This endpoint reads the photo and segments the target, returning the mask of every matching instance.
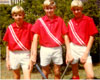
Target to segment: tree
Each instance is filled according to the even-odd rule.
[[[24,8],[25,12],[25,19],[26,21],[32,23],[33,25],[36,20],[37,19],[42,16],[44,15],[43,7],[42,5],[44,0],[24,0],[24,2],[20,5]],[[7,26],[13,22],[13,20],[11,16],[11,8],[16,5],[9,6],[11,5],[0,5],[0,20],[1,18],[0,23],[0,28],[2,35],[1,33],[1,37],[2,39],[6,30]],[[70,9],[70,5],[72,0],[55,0],[56,4],[56,12],[55,10],[56,15],[61,16],[64,20],[66,24],[67,24],[67,23],[73,16],[73,15]],[[93,18],[99,31],[100,31],[100,26],[99,28],[100,24],[99,22],[100,18],[100,9],[98,9],[96,2],[96,0],[86,0],[84,3],[84,8],[83,12],[84,14]],[[100,34],[96,35],[94,44],[91,52],[96,54],[97,53],[100,42],[100,35],[98,35]],[[5,44],[2,40],[2,46],[6,45]],[[4,52],[2,52],[2,55],[6,53]],[[4,51],[3,48],[2,51]],[[18,5],[20,4],[15,4]]]
[[[98,9],[99,10],[97,5],[96,0],[88,0],[88,1],[84,3],[84,8],[83,12],[88,16],[92,17],[94,20],[96,25],[99,25],[99,17],[100,17],[99,13]]]

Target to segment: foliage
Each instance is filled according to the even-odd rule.
[[[93,18],[97,26],[99,24],[99,20],[100,16],[99,12],[99,8],[97,7],[96,0],[88,0],[88,1],[84,3],[84,8],[83,12],[86,13],[84,14]],[[92,5],[92,6],[91,7],[91,5]]]
[[[25,1],[22,5],[25,10],[26,16],[25,15],[25,19],[27,22],[34,23],[35,22],[37,18],[40,18],[38,17],[45,15],[43,14],[44,12],[42,8],[42,4],[43,0],[25,0]]]
[[[0,39],[1,37],[0,41],[1,53],[2,54],[0,54],[2,58],[5,58],[5,49],[4,44],[2,40],[2,39],[4,35],[5,30],[6,31],[7,26],[13,22],[13,21],[10,14],[11,8],[11,6],[7,5],[2,5],[4,4],[0,5],[0,20],[1,18],[0,23],[0,34],[1,32]]]
[[[38,18],[44,15],[44,13],[43,9],[42,4],[44,0],[24,0],[24,1],[21,5],[24,9],[26,14],[25,15],[25,19],[26,21],[32,23],[33,25],[36,20]],[[0,5],[0,20],[1,18],[0,23],[0,31],[2,34],[1,33],[1,37],[2,39],[6,30],[7,26],[13,22],[13,20],[10,13],[11,13],[11,8],[15,5],[9,6],[11,5],[2,5],[4,4]],[[99,22],[100,16],[100,10],[97,6],[96,4],[96,0],[89,0],[85,2],[84,3],[84,8],[83,12],[84,14],[93,18],[99,31],[100,31],[100,22],[99,24],[100,20]],[[56,12],[55,10],[56,15],[61,16],[64,20],[66,24],[67,24],[67,23],[73,16],[72,11],[71,13],[70,6],[71,0],[55,0],[57,6],[56,7]],[[100,34],[96,35],[94,44],[92,49],[91,52],[96,54],[99,50],[98,48],[100,44],[100,35],[98,35]],[[5,53],[4,49],[6,48],[3,48],[2,51],[3,51],[2,54],[5,58]],[[3,46],[6,44],[2,41],[1,40],[1,45]],[[65,51],[64,52],[65,54]]]

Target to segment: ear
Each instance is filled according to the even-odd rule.
[[[80,9],[83,10],[83,8]]]
[[[56,9],[56,6],[54,6],[54,9]]]
[[[44,12],[45,11],[45,7],[43,7]]]
[[[22,14],[25,15],[24,11]]]
[[[12,18],[14,18],[14,14],[12,14]]]
[[[23,18],[25,15],[25,13],[23,13]]]
[[[73,8],[70,8],[71,11],[73,11]]]

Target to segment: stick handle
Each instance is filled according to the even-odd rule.
[[[46,77],[38,65],[39,64],[35,64],[36,67],[44,79],[48,79]]]
[[[70,63],[68,63],[61,77],[62,80],[68,68],[69,64]]]

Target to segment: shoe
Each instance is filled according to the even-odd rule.
[[[78,76],[74,77],[71,78],[73,79],[80,79],[80,77]]]

